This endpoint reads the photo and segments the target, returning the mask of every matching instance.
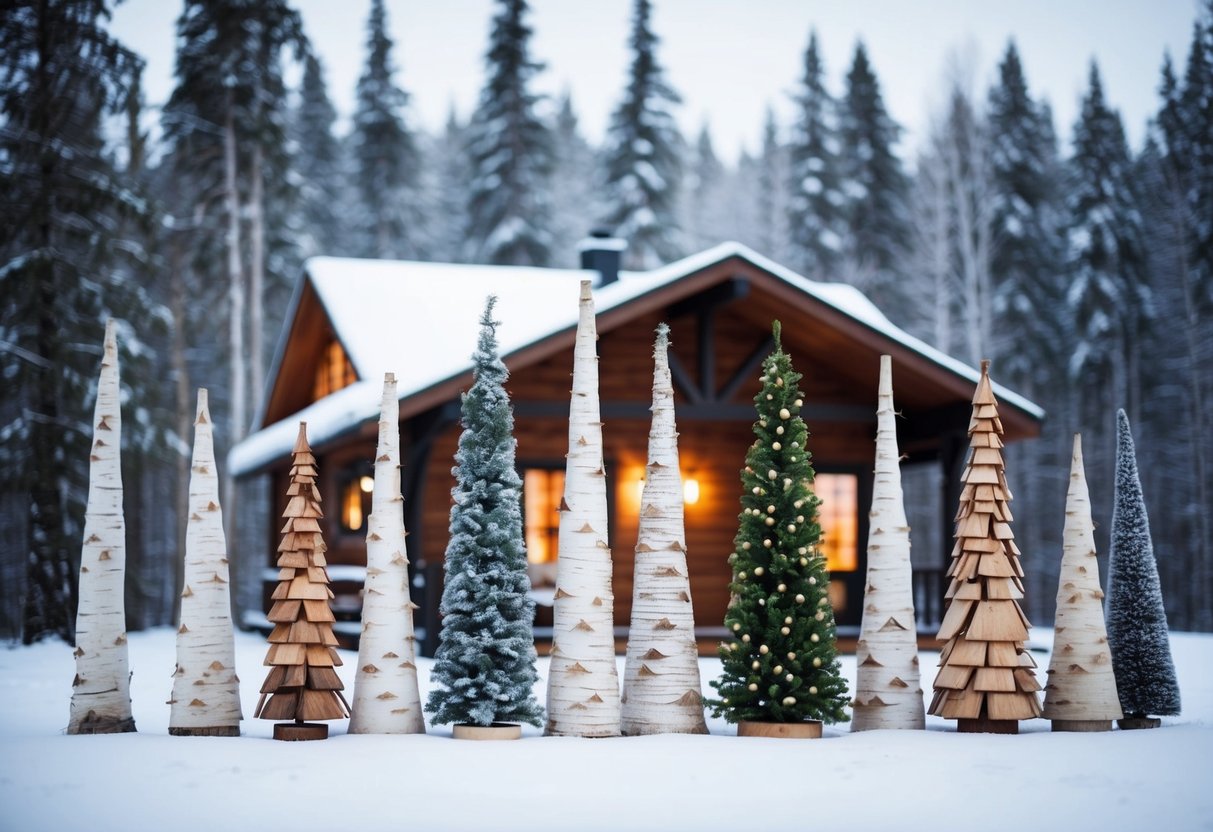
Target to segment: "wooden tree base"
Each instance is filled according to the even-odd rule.
[[[1017,734],[1019,730],[1019,720],[996,720],[983,717],[976,719],[958,719],[958,732],[963,733]]]
[[[99,718],[90,712],[86,717],[74,730],[69,729],[68,734],[107,734],[137,732],[133,717],[122,719]]]
[[[1052,723],[1052,731],[1057,732],[1100,732],[1112,730],[1112,720],[1068,720],[1054,719]]]
[[[1151,729],[1161,727],[1161,718],[1139,717],[1124,718],[1117,721],[1118,727],[1122,730]]]
[[[275,740],[292,741],[322,740],[328,737],[328,726],[324,724],[312,723],[279,723],[274,726],[273,736]]]
[[[238,725],[235,726],[195,727],[169,727],[169,734],[175,736],[205,736],[228,737],[236,737],[240,736],[240,729]]]
[[[453,728],[453,738],[458,739],[484,741],[511,740],[521,739],[521,725],[510,723],[493,723],[488,726],[483,726],[471,724],[456,724]]]
[[[823,723],[818,720],[812,720],[794,723],[774,723],[742,720],[738,725],[738,736],[755,737],[782,738],[815,739],[822,737]]]

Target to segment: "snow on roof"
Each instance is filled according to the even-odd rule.
[[[395,373],[400,397],[404,399],[469,370],[486,296],[497,293],[498,344],[503,357],[577,324],[579,281],[599,277],[592,270],[449,264],[322,257],[309,258],[304,270],[361,380],[246,438],[232,449],[227,460],[232,474],[239,477],[289,453],[301,420],[307,421],[309,440],[314,444],[325,442],[377,415],[384,372]],[[813,297],[976,384],[980,372],[931,347],[892,324],[863,294],[851,286],[811,281],[739,244],[730,241],[649,272],[620,271],[618,280],[595,289],[596,312],[602,313],[736,255]],[[1040,419],[1041,407],[995,384],[999,397]]]

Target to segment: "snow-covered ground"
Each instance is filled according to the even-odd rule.
[[[180,738],[167,735],[175,634],[162,629],[130,636],[134,708],[139,734],[64,737],[74,660],[63,643],[0,650],[0,831],[215,830],[484,830],[743,830],[759,828],[833,830],[1135,830],[1213,830],[1213,637],[1175,634],[1172,639],[1185,711],[1181,717],[1165,718],[1162,730],[1053,735],[1044,720],[1023,723],[1019,736],[959,735],[954,723],[928,717],[928,731],[850,733],[845,725],[828,727],[823,741],[741,738],[722,720],[708,720],[713,735],[586,740],[544,737],[529,727],[519,742],[485,743],[452,740],[445,725],[422,737],[352,736],[336,721],[326,742],[286,743],[270,740],[272,723],[246,719],[242,738]],[[264,641],[256,635],[238,634],[237,651],[246,717],[251,714],[263,676]],[[924,683],[929,692],[936,656],[923,654]],[[343,679],[350,690],[356,654],[346,652]],[[719,672],[718,661],[702,661],[705,682]],[[1051,644],[1051,632],[1037,628],[1033,643]],[[842,666],[854,686],[855,660],[847,656]],[[428,663],[422,663],[422,693],[428,690]],[[1043,677],[1048,654],[1036,653]]]

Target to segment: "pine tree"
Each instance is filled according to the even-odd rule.
[[[654,53],[659,40],[650,27],[651,3],[647,0],[635,0],[630,41],[633,54],[628,83],[623,100],[613,113],[608,127],[606,161],[608,197],[611,205],[605,220],[617,236],[629,241],[624,263],[628,268],[647,269],[680,257],[684,248],[676,218],[682,171],[680,162],[683,144],[671,111],[682,100],[666,80]]]
[[[825,69],[818,49],[817,34],[813,30],[804,57],[804,75],[796,97],[798,113],[794,134],[789,144],[790,166],[788,224],[793,252],[793,264],[801,273],[816,279],[830,279],[834,276],[843,245],[842,209],[844,198],[840,189],[838,148],[835,130],[836,103],[825,88]]]
[[[149,253],[131,229],[151,220],[147,199],[129,169],[123,170],[102,136],[105,119],[132,105],[143,62],[104,31],[111,5],[103,0],[25,0],[8,4],[0,19],[0,159],[0,228],[0,295],[0,368],[6,385],[0,414],[0,491],[29,499],[16,528],[3,530],[9,546],[21,550],[24,580],[20,638],[27,644],[54,635],[72,642],[76,602],[76,563],[88,481],[89,433],[76,427],[88,422],[87,406],[99,352],[79,344],[100,344],[107,317],[141,321],[144,329],[159,322],[160,310],[122,268],[125,260],[144,267]],[[121,325],[125,359],[143,348],[130,326]],[[127,386],[140,384],[140,374],[133,374]]]
[[[386,13],[383,0],[373,0],[367,26],[367,62],[357,86],[357,105],[353,121],[352,144],[353,163],[360,202],[358,218],[359,252],[361,256],[388,259],[416,258],[421,248],[420,216],[416,210],[419,160],[414,137],[406,126],[403,115],[409,96],[394,82],[393,43],[387,31]]]
[[[1122,409],[1117,411],[1117,452],[1109,566],[1109,587],[1107,603],[1107,630],[1118,694],[1125,718],[1120,727],[1149,727],[1148,715],[1175,715],[1180,713],[1181,703],[1170,646],[1168,627],[1147,513],[1138,472],[1134,442],[1126,412]]]
[[[552,176],[552,215],[553,237],[551,264],[555,267],[579,268],[577,245],[592,229],[594,222],[604,211],[602,188],[597,175],[588,175],[600,168],[596,152],[581,133],[571,94],[566,91],[559,99],[554,128],[554,160]]]
[[[908,182],[893,148],[902,130],[886,112],[877,80],[862,43],[857,45],[841,105],[838,128],[839,172],[843,202],[843,257],[847,280],[864,290],[878,307],[889,310],[906,308],[898,278],[909,235],[907,210]]]
[[[467,139],[467,125],[461,123],[453,107],[449,110],[447,120],[441,133],[433,137],[425,156],[429,162],[431,199],[435,209],[428,235],[433,259],[438,262],[460,263],[466,260],[466,232],[468,221],[467,195],[472,177],[471,165],[466,153]]]
[[[351,255],[341,208],[344,199],[342,150],[333,132],[337,114],[328,96],[322,64],[314,53],[305,57],[299,104],[294,114],[293,129],[296,150],[295,165],[302,175],[299,198],[303,239],[300,244],[303,256],[307,257],[320,254],[334,256]]]
[[[724,215],[728,207],[725,197],[727,183],[725,168],[715,153],[707,123],[702,127],[696,142],[689,176],[684,191],[686,205],[682,224],[691,248],[698,251],[725,240],[730,230],[730,224]]]
[[[521,514],[521,481],[516,470],[512,412],[505,384],[509,374],[498,353],[494,312],[496,296],[486,301],[477,348],[473,356],[473,384],[462,400],[462,432],[453,472],[456,479],[450,516],[450,538],[445,555],[445,582],[441,601],[442,629],[431,678],[434,683],[426,707],[437,723],[462,723],[478,726],[521,722],[542,726],[542,710],[532,692],[538,678],[533,634],[534,602],[531,598]]]
[[[774,323],[775,350],[763,361],[762,388],[754,399],[758,417],[742,477],[742,511],[730,561],[734,572],[730,590],[734,597],[724,619],[731,639],[721,644],[722,677],[711,684],[722,697],[707,704],[715,714],[733,722],[800,722],[805,720],[846,721],[847,685],[838,668],[835,622],[828,595],[829,577],[820,549],[821,531],[816,514],[820,501],[811,489],[815,474],[807,447],[808,431],[800,414],[805,404],[798,383],[802,376],[793,370],[790,356],[782,350],[779,322]]]
[[[536,111],[543,97],[530,90],[533,79],[544,67],[530,57],[529,47],[532,31],[526,20],[529,9],[525,0],[498,0],[498,12],[494,18],[486,60],[488,76],[469,128],[468,152],[473,168],[468,200],[469,224],[467,232],[469,259],[481,263],[545,266],[551,259],[549,180],[551,171],[552,135]]]
[[[790,147],[781,143],[774,113],[769,106],[765,114],[761,154],[757,160],[757,171],[753,177],[745,176],[745,165],[739,164],[739,179],[743,182],[753,180],[756,186],[748,203],[754,207],[749,211],[742,211],[742,218],[751,217],[754,223],[753,240],[757,251],[779,262],[790,262],[792,247],[789,214],[791,204],[790,173]]]

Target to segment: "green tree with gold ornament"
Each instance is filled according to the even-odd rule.
[[[809,434],[801,415],[804,402],[790,358],[782,349],[779,322],[773,324],[775,350],[763,361],[762,389],[754,399],[758,416],[753,428],[756,438],[746,455],[739,527],[729,559],[733,569],[732,599],[724,620],[730,637],[719,646],[724,674],[712,683],[721,698],[707,702],[714,714],[732,722],[801,723],[812,719],[830,723],[846,720],[847,685],[840,672],[836,646],[836,626],[828,595],[829,578],[825,558],[819,549],[822,534],[818,519],[819,500],[812,490],[815,474],[806,445]]]

